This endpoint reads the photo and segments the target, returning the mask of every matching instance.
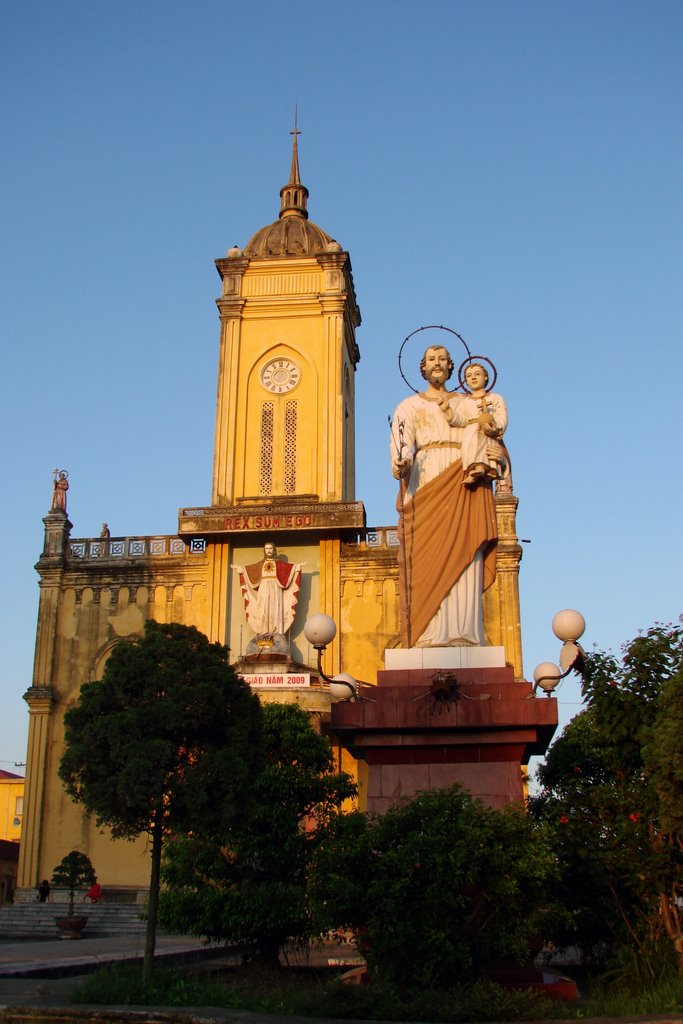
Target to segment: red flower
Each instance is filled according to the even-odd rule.
[[[641,815],[640,816],[640,812],[631,812],[628,817],[631,821],[636,822],[640,819]]]
[[[570,820],[568,816],[563,814],[564,815],[561,815],[559,819],[559,823],[564,824],[569,823],[569,819]]]

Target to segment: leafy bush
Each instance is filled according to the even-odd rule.
[[[315,998],[315,1002],[301,1002],[295,1012],[331,1018],[437,1022],[458,1022],[538,1020],[566,1016],[567,1008],[551,1001],[534,991],[509,991],[492,982],[481,980],[471,985],[456,986],[440,991],[429,990],[409,991],[377,981],[365,986],[350,986],[338,980],[327,985]]]
[[[490,982],[481,981],[470,987],[456,987],[444,992],[399,992],[395,987],[380,983],[364,986],[347,985],[337,978],[321,977],[322,972],[301,970],[277,971],[249,968],[224,971],[219,977],[161,968],[146,985],[140,967],[116,966],[91,975],[71,993],[71,1002],[81,1004],[159,1006],[221,1006],[264,1013],[358,1020],[404,1020],[435,1022],[508,1021],[535,1020],[560,1016],[560,1007],[534,992],[510,992]]]
[[[646,984],[636,975],[629,978],[620,973],[619,980],[605,976],[592,987],[585,1005],[586,1016],[609,1016],[622,1017],[636,1014],[667,1013],[680,1013],[683,1009],[683,978],[671,976]]]
[[[513,806],[495,812],[457,786],[421,794],[373,819],[361,815],[339,820],[328,842],[323,843],[314,863],[313,880],[318,898],[334,911],[339,925],[365,930],[368,944],[368,960],[374,972],[389,983],[418,990],[450,988],[454,978],[467,981],[482,973],[489,962],[502,956],[523,960],[554,907],[552,884],[556,866],[543,830],[532,822],[522,808]]]
[[[159,968],[148,981],[144,980],[142,966],[113,965],[86,977],[70,994],[70,1002],[79,1004],[184,1006],[233,1005],[225,1001],[225,984],[178,969]]]

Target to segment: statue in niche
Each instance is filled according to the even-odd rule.
[[[52,500],[50,512],[60,511],[66,514],[67,508],[67,492],[69,488],[67,471],[54,469],[54,478]]]
[[[496,567],[497,528],[491,481],[495,466],[504,459],[502,448],[495,435],[504,428],[501,412],[485,410],[478,373],[471,378],[471,392],[467,395],[447,391],[446,385],[455,367],[447,348],[432,345],[425,352],[419,368],[428,385],[425,390],[402,401],[394,413],[391,430],[391,462],[393,475],[401,482],[397,506],[399,513],[399,573],[402,645],[409,647],[478,646],[484,643],[482,598],[484,590],[494,582]],[[483,465],[483,471],[466,473],[470,462]],[[468,467],[463,467],[463,447],[467,453]]]
[[[269,541],[264,544],[264,557],[258,562],[243,566],[233,564],[232,568],[238,571],[241,590],[248,624],[256,635],[271,634],[284,635],[293,623],[297,605],[301,581],[302,563],[290,564],[279,558],[275,544]]]

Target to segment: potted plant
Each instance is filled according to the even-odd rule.
[[[68,912],[66,916],[56,916],[55,920],[59,929],[61,938],[75,939],[81,937],[81,933],[88,919],[86,915],[75,915],[74,910],[75,889],[92,885],[96,879],[95,871],[87,855],[75,850],[65,856],[53,871],[52,880],[53,885],[63,886],[68,889],[69,897]]]

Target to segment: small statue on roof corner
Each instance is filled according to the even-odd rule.
[[[54,469],[53,474],[54,481],[53,486],[52,502],[50,512],[60,511],[66,514],[67,508],[67,492],[69,488],[68,479],[68,472],[65,470]]]

